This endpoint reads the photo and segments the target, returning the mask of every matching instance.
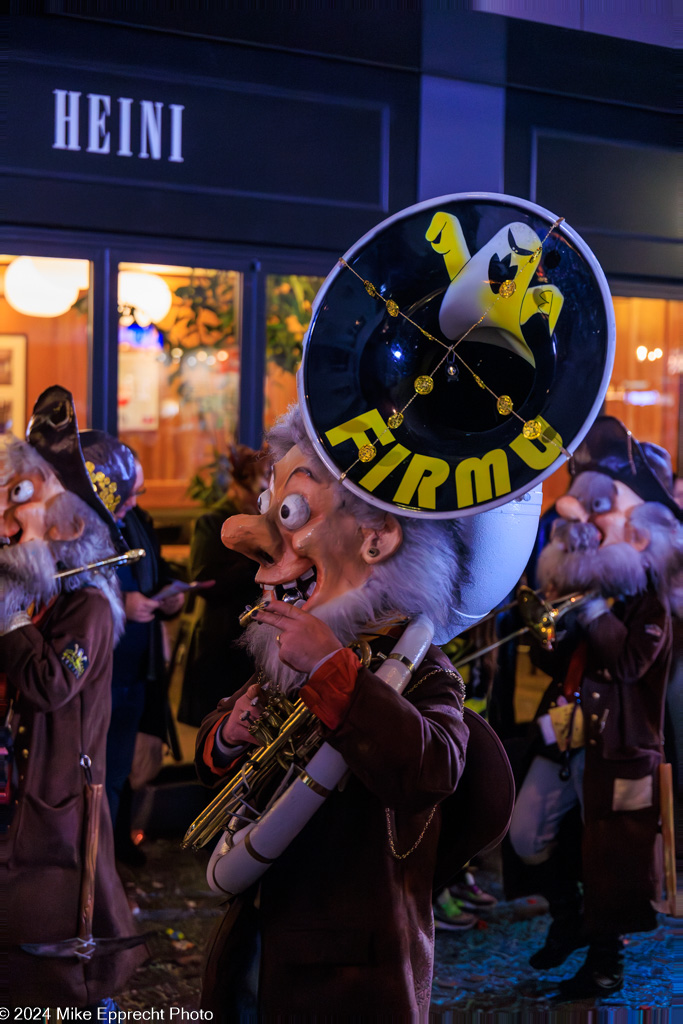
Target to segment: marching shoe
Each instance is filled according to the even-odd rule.
[[[464,910],[459,900],[454,899],[446,887],[439,895],[434,902],[433,907],[435,928],[439,930],[467,930],[472,928],[476,925],[478,920],[476,916]]]
[[[460,876],[459,881],[450,886],[450,892],[453,897],[461,902],[462,906],[470,910],[487,910],[496,905],[498,901],[494,896],[486,892],[479,887],[470,871],[466,871]]]
[[[575,975],[559,984],[560,997],[565,1001],[601,997],[605,997],[621,989],[623,985],[624,975],[622,958],[620,953],[595,953],[590,949],[586,961]]]

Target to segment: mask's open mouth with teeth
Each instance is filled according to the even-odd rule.
[[[0,547],[7,546],[12,546],[20,543],[23,532],[20,528],[16,533],[11,536],[0,536]]]
[[[308,570],[294,580],[283,583],[276,584],[274,588],[276,598],[287,603],[305,602],[312,597],[316,587],[317,581],[317,572],[315,566],[311,566]]]

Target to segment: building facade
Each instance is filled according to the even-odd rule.
[[[528,199],[563,217],[590,245],[608,278],[617,321],[617,357],[605,409],[623,419],[639,438],[665,444],[679,469],[683,463],[681,428],[681,268],[677,230],[672,47],[475,10],[190,14],[101,13],[100,6],[50,3],[41,15],[11,14],[5,145],[0,170],[3,205],[0,252],[0,415],[20,435],[35,398],[48,384],[61,383],[74,391],[80,423],[117,432],[138,451],[147,477],[147,505],[162,519],[188,520],[211,481],[212,463],[232,439],[258,447],[264,430],[295,396],[295,374],[315,292],[341,255],[360,237],[394,212],[438,195],[467,192],[502,193]]]

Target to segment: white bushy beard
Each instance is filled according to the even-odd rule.
[[[552,584],[561,595],[577,591],[583,592],[596,590],[606,597],[628,596],[644,591],[648,586],[647,563],[640,552],[626,542],[604,545],[600,544],[600,532],[591,524],[568,522],[560,519],[556,524],[551,542],[543,549],[539,557],[537,570],[538,580],[544,590]]]
[[[0,548],[0,632],[5,632],[13,616],[21,611],[26,611],[33,602],[39,608],[47,604],[59,591],[58,582],[55,578],[55,561],[48,543],[38,540]]]
[[[600,532],[593,524],[558,520],[554,527],[551,541],[541,553],[538,563],[538,578],[543,589],[552,583],[561,595],[575,591],[597,590],[605,597],[625,597],[644,592],[652,584],[662,596],[671,601],[672,590],[680,586],[683,575],[683,527],[663,504],[653,502],[645,502],[632,510],[629,517],[631,526],[648,536],[647,547],[641,551],[627,542],[602,545]]]
[[[276,683],[285,695],[296,694],[308,677],[306,673],[297,671],[280,661],[278,646],[275,638],[281,630],[265,623],[252,623],[245,632],[239,643],[253,656],[257,670],[261,671],[269,682]],[[311,610],[310,614],[327,624],[340,642],[340,646],[346,646],[359,636],[364,625],[373,620],[373,604],[365,584]]]
[[[118,579],[115,572],[83,571],[60,580],[56,578],[57,570],[80,568],[115,554],[107,526],[87,504],[72,492],[62,492],[51,503],[45,519],[45,533],[47,537],[55,526],[60,533],[69,523],[82,520],[84,527],[79,536],[70,540],[34,540],[0,548],[0,623],[3,633],[15,613],[27,610],[33,603],[37,609],[45,606],[58,594],[90,586],[99,589],[107,599],[112,613],[115,642],[122,636],[125,626],[125,616]]]

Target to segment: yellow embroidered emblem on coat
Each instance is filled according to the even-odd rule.
[[[65,648],[61,655],[61,661],[75,676],[78,680],[82,677],[89,665],[89,659],[84,649],[74,642],[72,646]]]

